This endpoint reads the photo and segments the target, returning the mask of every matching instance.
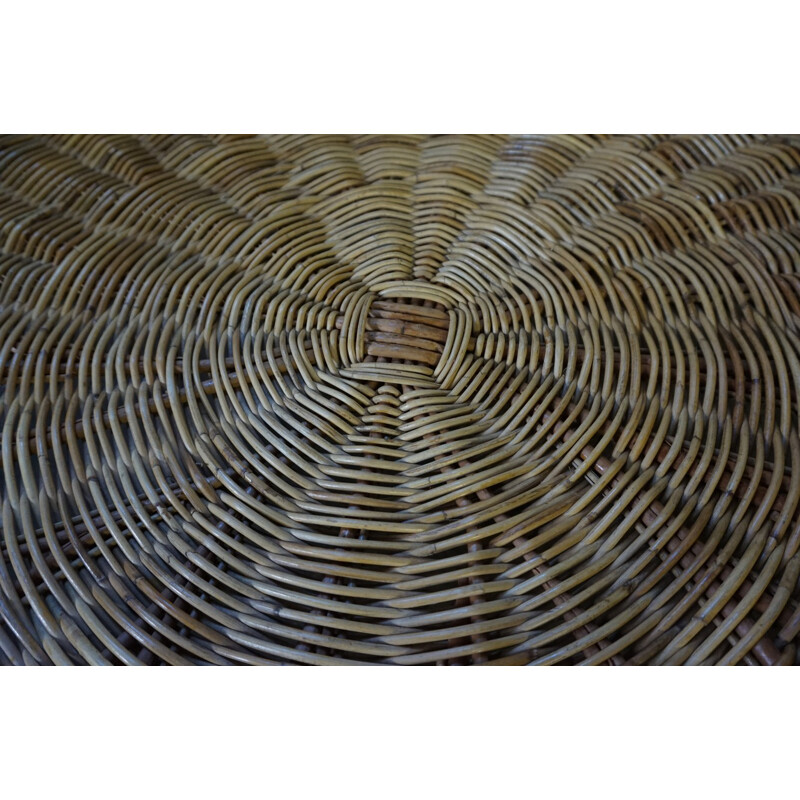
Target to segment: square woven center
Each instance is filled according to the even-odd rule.
[[[437,366],[447,340],[450,318],[443,306],[429,301],[413,300],[377,300],[372,303],[367,319],[365,334],[366,342],[366,361],[376,361],[380,359],[391,362],[421,364],[432,367]]]

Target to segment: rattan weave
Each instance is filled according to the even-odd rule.
[[[800,140],[781,136],[407,137],[5,136],[0,141],[0,664],[384,663],[397,664],[795,664],[800,623],[800,438]]]

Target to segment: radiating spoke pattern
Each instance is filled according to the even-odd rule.
[[[800,138],[774,136],[242,136],[0,136],[0,664],[795,664],[800,616]]]

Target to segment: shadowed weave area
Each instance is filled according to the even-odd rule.
[[[386,663],[393,664],[792,664],[798,660],[800,545],[800,138],[751,136],[397,137],[0,136],[0,664]]]

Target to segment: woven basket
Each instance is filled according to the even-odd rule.
[[[357,137],[45,136],[0,139],[0,664],[557,664],[796,664],[800,611],[800,138],[747,136]]]

